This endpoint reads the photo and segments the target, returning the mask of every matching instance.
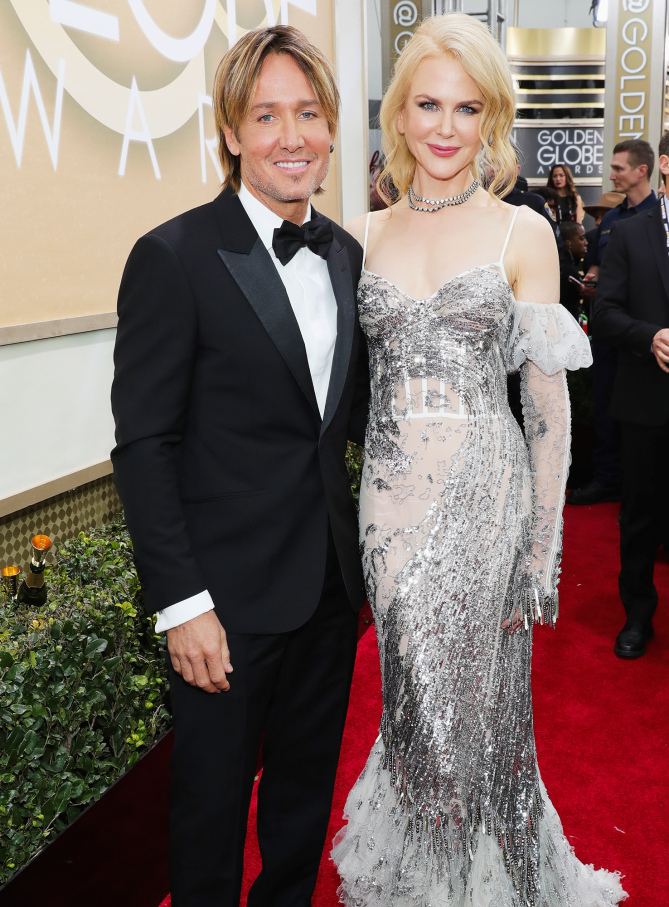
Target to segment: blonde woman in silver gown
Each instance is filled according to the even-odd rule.
[[[515,115],[512,81],[502,52],[481,23],[460,13],[426,19],[401,55],[381,113],[387,169],[401,198],[389,209],[355,221],[348,227],[366,249],[358,307],[370,351],[372,394],[361,491],[361,548],[380,650],[384,703],[381,734],[345,806],[348,825],[337,835],[333,855],[341,877],[340,898],[351,907],[610,907],[625,897],[617,875],[581,864],[573,853],[540,779],[534,742],[530,679],[532,635],[536,623],[555,624],[561,545],[561,516],[569,457],[569,404],[564,371],[590,365],[588,339],[560,304],[557,250],[550,224],[528,208],[513,208],[500,200],[516,169],[509,137]],[[506,375],[521,370],[525,437],[508,409]],[[495,175],[489,192],[476,183],[484,169]]]

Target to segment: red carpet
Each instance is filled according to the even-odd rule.
[[[624,620],[617,593],[618,555],[617,504],[565,508],[564,570],[560,587],[561,613],[556,632],[538,627],[535,638],[533,677],[536,736],[540,767],[547,790],[561,817],[565,831],[581,860],[621,871],[625,876],[624,886],[631,895],[625,907],[667,907],[669,903],[669,835],[667,824],[669,757],[669,558],[660,555],[655,572],[661,600],[655,622],[656,636],[644,658],[628,663],[614,657],[612,643]],[[379,668],[374,632],[367,632],[360,642],[328,839],[338,831],[346,795],[361,770],[376,736],[381,709]],[[312,907],[336,907],[337,874],[326,854],[322,863]],[[250,817],[243,901],[259,867],[254,800]],[[169,907],[169,898],[160,906]]]

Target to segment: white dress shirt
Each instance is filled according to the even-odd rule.
[[[303,246],[284,267],[276,257],[272,247],[274,229],[281,226],[283,220],[261,202],[242,184],[238,197],[276,267],[284,285],[304,342],[315,394],[321,417],[324,413],[335,345],[337,324],[337,305],[330,279],[326,261]],[[204,591],[157,612],[156,632],[163,632],[215,608],[209,592]],[[309,204],[304,222],[311,219],[311,205]]]

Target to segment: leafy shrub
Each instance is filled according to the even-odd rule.
[[[157,739],[171,723],[166,706],[168,686],[162,652],[165,638],[154,635],[152,621],[141,610],[141,589],[133,563],[132,548],[124,523],[120,521],[64,543],[55,564],[45,575],[50,590],[46,605],[34,612],[13,604],[0,608],[0,883],[7,880],[139,758],[140,750]]]
[[[169,726],[167,674],[163,663],[164,637],[153,633],[153,622],[141,609],[141,589],[134,565],[131,542],[122,517],[117,522],[66,542],[60,549],[55,566],[45,571],[49,592],[47,603],[35,612],[13,603],[0,608],[0,885],[8,879],[96,799],[138,759],[142,748],[154,742]],[[362,447],[349,443],[346,458],[352,492],[358,499],[363,457]]]

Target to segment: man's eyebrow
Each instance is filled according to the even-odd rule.
[[[271,109],[279,105],[280,102],[276,101],[269,101],[256,104],[252,106],[251,111],[260,110],[260,109],[267,110]],[[298,101],[296,106],[300,108],[310,106],[320,106],[319,101],[315,98],[309,98]]]

